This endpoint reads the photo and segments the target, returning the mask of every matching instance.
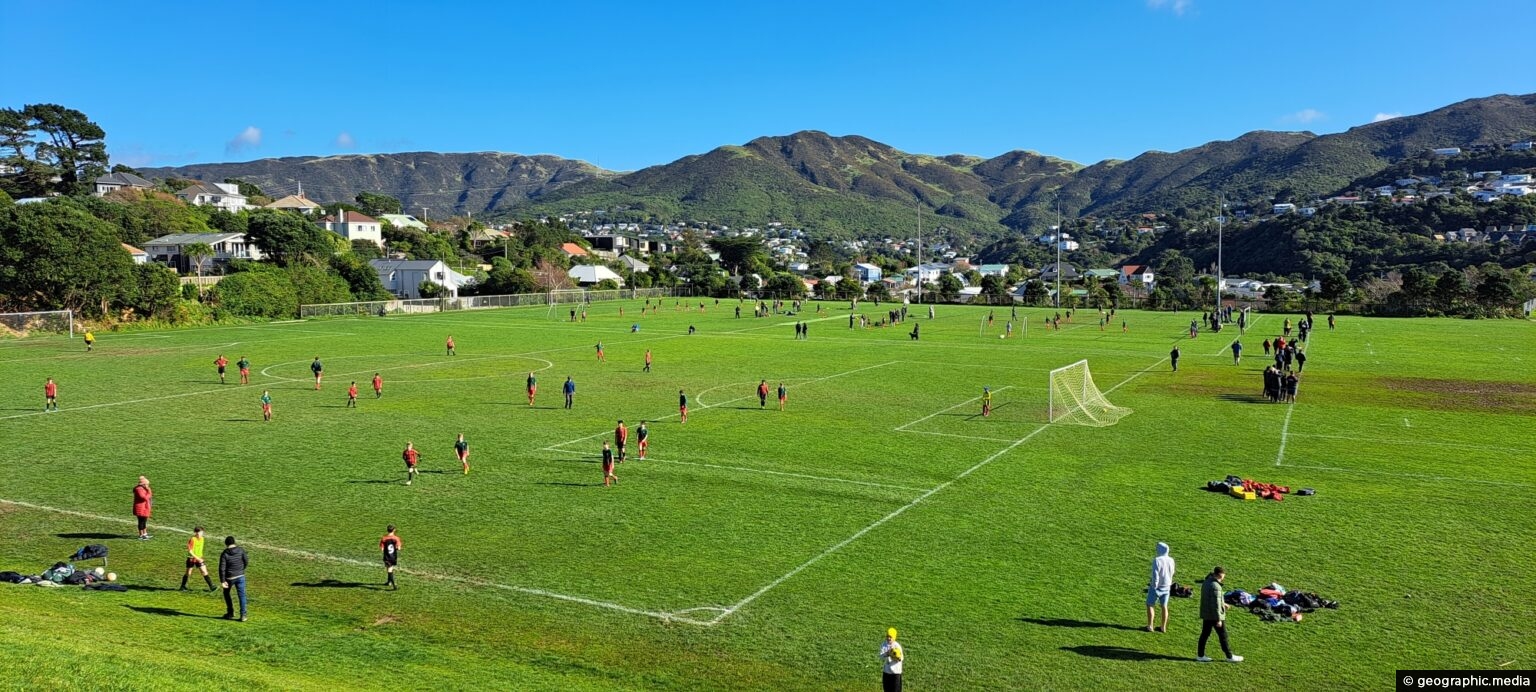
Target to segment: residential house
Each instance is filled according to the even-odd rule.
[[[436,284],[446,290],[446,294],[451,297],[457,297],[460,289],[473,282],[473,278],[452,270],[442,260],[417,260],[375,259],[369,261],[370,266],[374,269],[385,289],[401,299],[421,299],[420,286],[425,282]]]
[[[644,273],[649,272],[650,268],[649,264],[630,255],[622,255],[618,260],[626,269],[632,273]]]
[[[297,194],[285,196],[266,205],[262,208],[281,210],[296,210],[306,214],[316,213],[323,209],[321,205],[305,197],[302,192]]]
[[[212,206],[232,213],[236,213],[249,207],[246,196],[240,193],[238,185],[231,183],[214,183],[199,181],[176,193],[176,196],[188,204],[200,206]]]
[[[802,274],[808,271],[810,267],[807,262],[789,262],[786,266],[789,271],[799,274]]]
[[[1009,269],[1009,264],[982,264],[977,267],[978,272],[982,277],[991,276],[1005,277],[1008,273]]]
[[[1124,265],[1120,268],[1119,283],[1123,286],[1140,286],[1150,291],[1154,286],[1154,274],[1150,265]]]
[[[216,265],[223,265],[235,259],[261,260],[264,255],[254,244],[248,241],[244,233],[212,233],[208,234],[173,234],[159,237],[146,242],[144,250],[153,261],[166,264],[182,272],[197,270],[191,257],[184,255],[184,248],[199,243],[205,243],[213,249],[214,254],[204,260]]]
[[[405,214],[382,214],[378,217],[382,223],[386,221],[396,228],[407,228],[424,231],[429,230],[428,225],[411,215]]]
[[[906,269],[904,273],[909,281],[927,283],[937,281],[941,275],[950,271],[950,265],[938,263],[925,263]]]
[[[126,188],[130,189],[149,190],[155,186],[152,182],[135,174],[126,172],[118,172],[100,176],[94,180],[94,196],[103,196],[113,191]]]
[[[120,243],[124,250],[128,252],[134,264],[144,264],[148,262],[149,256],[146,251],[125,243]]]
[[[1272,213],[1275,215],[1279,215],[1291,213],[1296,211],[1297,207],[1294,203],[1279,203],[1272,206]],[[1390,185],[1389,187],[1389,195],[1390,193]]]
[[[1457,147],[1448,147],[1446,148],[1435,148],[1430,150],[1432,154],[1440,156],[1456,156],[1460,154],[1462,150]]]
[[[584,234],[583,238],[586,240],[592,251],[602,256],[615,256],[635,248],[636,243],[635,239],[625,235],[608,233],[597,233],[593,234]]]
[[[589,253],[579,245],[571,242],[562,243],[560,250],[570,258],[584,258],[589,257]]]
[[[325,230],[338,234],[349,241],[358,240],[370,241],[379,247],[383,247],[382,226],[380,221],[359,212],[343,210],[336,215],[324,217],[320,223]]]
[[[1088,278],[1096,280],[1113,279],[1118,279],[1120,272],[1114,269],[1106,268],[1091,268],[1082,273]]]
[[[1297,210],[1299,214],[1305,217],[1309,217],[1314,216],[1317,212],[1317,208],[1312,206],[1306,206],[1308,207],[1303,207]]]
[[[637,249],[641,255],[662,254],[668,252],[670,248],[669,244],[665,240],[659,239],[641,239],[637,241]]]
[[[605,266],[599,265],[577,265],[570,268],[568,275],[574,282],[583,287],[591,286],[606,280],[612,280],[620,286],[624,285],[623,278],[617,273]]]
[[[875,265],[867,263],[857,263],[853,265],[853,270],[860,283],[867,284],[872,282],[879,281],[882,277],[882,272],[881,268]]]
[[[1066,262],[1048,264],[1042,270],[1040,276],[1041,280],[1047,282],[1054,282],[1058,280],[1065,282],[1069,282],[1078,280],[1082,278],[1082,274],[1078,268],[1071,264]]]
[[[1529,140],[1525,141],[1517,142],[1508,145],[1508,149],[1512,151],[1528,151],[1533,149],[1533,142]]]

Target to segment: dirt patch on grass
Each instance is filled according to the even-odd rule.
[[[1416,404],[1439,410],[1512,413],[1536,415],[1536,383],[1496,381],[1422,378],[1400,378],[1380,378],[1379,382],[1384,389],[1412,397]]]

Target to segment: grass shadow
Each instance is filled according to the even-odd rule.
[[[1043,618],[1019,617],[1018,621],[1044,626],[1074,628],[1099,628],[1116,629],[1130,631],[1139,631],[1145,629],[1120,624],[1078,620],[1063,618]]]
[[[345,481],[350,484],[383,484],[400,483],[403,482],[397,479],[393,480],[383,479],[352,479],[352,480]]]
[[[125,585],[123,587],[130,591],[163,592],[178,591],[178,589],[168,587],[164,587],[140,585]]]
[[[1239,394],[1228,393],[1217,395],[1217,399],[1223,401],[1236,403],[1263,404],[1274,403],[1267,398],[1261,395]]]
[[[228,419],[224,419],[224,422],[260,422],[260,419],[250,418],[232,418]]]
[[[359,588],[377,590],[381,588],[379,585],[367,583],[355,582],[348,582],[332,579],[325,579],[315,582],[293,582],[290,586],[308,588]]]
[[[137,606],[124,604],[124,607],[139,613],[154,615],[174,617],[184,617],[214,619],[222,619],[218,616],[206,615],[202,615],[175,610],[170,608],[158,607]]]
[[[580,487],[590,487],[600,485],[600,483],[586,483],[564,482],[552,482],[535,482],[536,485],[557,486]]]
[[[1193,659],[1186,657],[1177,657],[1122,647],[1098,645],[1080,645],[1082,646],[1060,647],[1064,651],[1069,651],[1084,656],[1110,660],[1133,661],[1140,662],[1161,660],[1174,661],[1188,661]]]
[[[122,534],[95,532],[81,532],[77,533],[63,533],[55,534],[57,538],[88,540],[120,540],[136,538],[135,534]]]

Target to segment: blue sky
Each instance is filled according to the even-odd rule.
[[[1536,79],[1523,66],[1529,46],[1528,12],[1504,17],[1475,4],[1438,1],[1359,2],[1308,0],[1095,0],[1039,2],[547,2],[71,3],[0,0],[0,38],[10,66],[0,84],[0,106],[52,101],[81,110],[105,127],[114,162],[149,166],[301,155],[410,151],[497,151],[557,154],[620,170],[637,169],[761,136],[812,129],[867,136],[910,152],[991,155],[1027,148],[1082,162],[1184,148],[1258,129],[1336,132],[1389,115],[1419,113],[1467,98],[1536,91]],[[67,41],[49,27],[70,23]]]

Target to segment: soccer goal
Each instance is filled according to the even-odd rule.
[[[75,334],[72,310],[55,311],[0,313],[0,328],[16,336],[24,336],[36,332],[66,334],[73,339]]]
[[[1061,422],[1099,427],[1113,425],[1121,418],[1131,413],[1132,409],[1115,406],[1106,399],[1094,383],[1087,360],[1083,360],[1049,372],[1049,419],[1051,423]]]

